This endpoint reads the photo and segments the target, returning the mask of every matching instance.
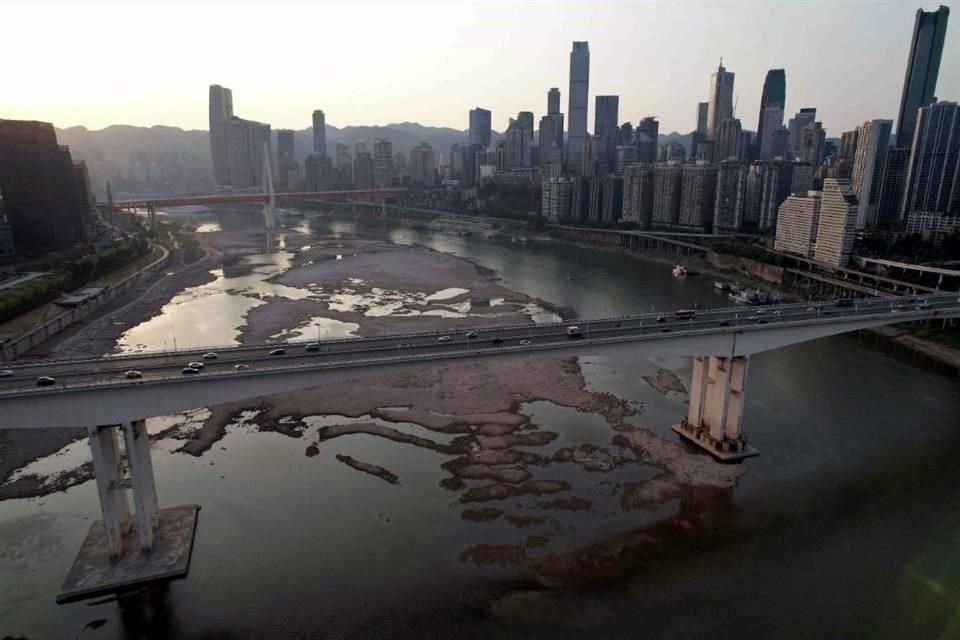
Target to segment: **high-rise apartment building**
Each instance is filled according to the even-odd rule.
[[[814,192],[802,196],[794,195],[787,198],[780,206],[778,212],[774,247],[776,251],[788,252],[810,258],[816,243],[821,200],[821,192]]]
[[[707,133],[707,128],[709,109],[709,102],[699,102],[697,109],[697,119],[696,132],[706,135]]]
[[[903,201],[903,195],[910,159],[911,148],[907,147],[888,147],[884,164],[882,184],[876,214],[876,225],[888,225],[895,224],[901,221],[901,209]]]
[[[858,126],[856,135],[857,145],[852,171],[851,187],[858,200],[857,228],[862,229],[868,224],[873,225],[876,220],[876,210],[879,202],[884,174],[884,165],[893,124],[891,120],[875,119]]]
[[[561,94],[559,88],[553,87],[549,89],[547,97],[547,115],[560,115],[560,104]]]
[[[796,158],[798,160],[811,163],[814,167],[818,167],[823,163],[825,146],[825,131],[820,122],[812,122],[803,127],[800,131],[800,135]]]
[[[790,119],[788,123],[788,131],[789,133],[787,151],[788,158],[784,159],[794,160],[798,158],[801,139],[801,131],[809,124],[813,123],[816,118],[816,108],[807,107],[803,108]]]
[[[89,186],[85,168],[74,163],[68,147],[59,145],[53,125],[49,123],[0,119],[0,203],[16,248],[20,252],[28,255],[68,249],[86,240],[91,208]]]
[[[713,161],[717,162],[727,160],[742,160],[741,147],[741,139],[742,127],[739,119],[728,119],[719,123],[714,136]]]
[[[786,82],[784,69],[770,69],[766,75],[762,92],[757,132],[759,159],[771,159],[775,156],[770,156],[773,140],[773,132],[781,127],[783,123],[785,104]]]
[[[784,111],[782,107],[772,106],[761,111],[760,118],[763,125],[763,134],[758,133],[757,155],[759,159],[773,159],[784,156],[781,138],[778,134],[783,128]]]
[[[601,221],[608,225],[612,225],[619,221],[622,215],[623,201],[623,179],[619,177],[611,175],[606,175],[598,180],[602,185],[602,198]]]
[[[744,222],[755,225],[762,230],[772,230],[776,228],[777,211],[780,205],[791,194],[793,164],[786,161],[756,161],[749,166],[746,180],[746,199],[744,211]]]
[[[345,187],[353,184],[353,160],[348,145],[341,143],[336,143],[336,163],[338,174],[338,186]]]
[[[731,160],[727,160],[717,164],[716,192],[714,200],[713,221],[713,232],[736,231],[742,226],[746,199],[746,186],[747,164]]]
[[[410,156],[410,179],[413,184],[421,184],[427,187],[431,187],[435,185],[435,159],[432,147],[426,143],[421,143],[411,149]]]
[[[825,178],[820,201],[820,212],[817,225],[816,244],[813,253],[814,259],[838,267],[846,267],[850,258],[856,233],[857,199],[852,190],[848,180],[831,178]]]
[[[372,189],[374,186],[374,163],[373,158],[369,152],[365,151],[359,151],[354,155],[353,168],[354,183],[358,189]]]
[[[563,152],[564,118],[563,114],[557,113],[543,116],[540,121],[539,136],[539,149],[541,165],[555,164],[562,165]]]
[[[957,201],[960,176],[960,106],[955,102],[939,102],[919,109],[915,127],[915,133],[907,170],[903,201],[900,218],[905,220],[908,214],[915,211],[954,213],[960,205]]]
[[[574,179],[559,177],[543,178],[542,195],[542,214],[553,222],[566,220],[570,217],[572,192]]]
[[[320,191],[332,189],[336,181],[333,173],[333,166],[330,158],[317,152],[312,152],[306,156],[304,164],[304,189],[307,191]]]
[[[327,157],[325,119],[325,113],[321,110],[315,110],[312,114],[313,152]]]
[[[949,13],[947,6],[940,6],[936,12],[926,12],[920,9],[917,10],[904,82],[900,107],[897,119],[897,147],[908,147],[912,145],[918,109],[928,106],[934,102],[939,69]]]
[[[373,163],[373,186],[378,189],[391,187],[394,174],[394,158],[392,145],[392,141],[388,138],[374,140]]]
[[[586,144],[587,128],[590,56],[588,43],[574,41],[572,47],[570,58],[568,105],[568,144],[567,155],[569,168],[579,172],[583,162],[584,146]]]
[[[595,176],[590,178],[589,184],[588,211],[587,219],[591,222],[598,223],[602,221],[603,205],[603,189],[604,183],[600,177]]]
[[[792,164],[792,169],[790,193],[794,195],[805,196],[809,190],[813,190],[815,173],[814,168],[811,164],[803,162],[796,162]]]
[[[276,182],[278,187],[282,189],[291,189],[296,185],[296,181],[295,177],[300,170],[295,158],[294,139],[294,131],[289,129],[279,129],[277,132],[277,169]]]
[[[859,127],[851,131],[846,131],[841,134],[841,144],[838,155],[838,158],[842,160],[854,160],[856,155],[859,131]]]
[[[240,118],[235,116],[228,121],[225,131],[229,184],[237,188],[265,188],[264,174],[265,161],[269,163],[272,156],[271,125]]]
[[[601,174],[613,172],[616,162],[616,149],[619,133],[618,121],[619,117],[618,107],[619,103],[619,96],[613,95],[601,95],[595,97],[595,120],[594,135],[599,137],[602,142],[602,150],[600,150],[600,158],[602,162]]]
[[[633,164],[626,167],[624,171],[623,209],[622,219],[626,222],[633,222],[643,229],[648,229],[652,221],[654,201],[654,166],[650,164]]]
[[[491,111],[477,107],[469,111],[469,144],[473,145],[478,144],[486,148],[490,146],[491,138]]]
[[[717,179],[717,165],[705,163],[684,165],[682,174],[681,187],[681,198],[678,224],[682,226],[703,231],[709,230],[713,220]]]
[[[232,93],[230,89],[215,84],[209,86],[209,133],[215,181],[219,185],[230,185],[230,180],[226,143],[226,126],[233,116],[233,110]]]
[[[623,177],[626,167],[636,163],[636,147],[631,144],[621,144],[616,147],[616,156],[615,175]]]
[[[639,123],[635,131],[635,139],[637,148],[636,161],[640,163],[654,163],[657,161],[659,144],[659,123],[655,117],[645,117]]]
[[[733,103],[734,73],[726,71],[721,62],[716,72],[711,75],[709,90],[707,126],[707,136],[712,139],[716,136],[718,128],[723,121],[733,118]]]
[[[679,217],[682,188],[683,165],[678,164],[657,164],[654,171],[654,189],[652,223],[656,225],[673,225],[677,224]]]

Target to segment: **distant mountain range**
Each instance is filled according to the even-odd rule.
[[[70,147],[74,159],[86,160],[90,167],[94,189],[102,197],[106,180],[114,182],[114,189],[121,192],[177,192],[202,190],[212,186],[209,138],[207,130],[191,130],[159,125],[148,127],[114,125],[98,130],[90,130],[82,126],[57,129],[59,143]],[[365,142],[371,151],[376,138],[391,138],[394,152],[407,154],[416,145],[425,142],[432,146],[437,156],[448,157],[451,145],[467,141],[467,132],[451,128],[426,126],[412,121],[378,126],[326,127],[328,153],[332,158],[337,143],[347,143],[352,153],[357,142]],[[295,131],[295,152],[300,161],[313,150],[312,128]],[[660,136],[660,144],[678,142],[690,148],[690,134],[672,133]],[[502,133],[493,132],[492,142],[502,139]]]

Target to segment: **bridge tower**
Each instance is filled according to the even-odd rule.
[[[263,188],[268,197],[263,211],[265,227],[268,231],[272,231],[276,225],[274,210],[275,206],[275,196],[269,150],[266,141],[263,146],[263,157],[264,161],[263,170]]]

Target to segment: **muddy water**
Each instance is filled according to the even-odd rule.
[[[174,453],[165,440],[153,448],[161,504],[203,504],[190,577],[162,592],[116,604],[54,606],[53,597],[98,506],[91,482],[42,498],[0,502],[0,633],[34,638],[319,637],[346,638],[501,638],[958,637],[956,612],[960,609],[960,387],[957,380],[918,369],[840,336],[753,357],[744,419],[750,440],[762,452],[733,491],[691,487],[657,502],[624,507],[627,486],[654,488],[661,471],[633,460],[606,473],[585,471],[576,464],[529,466],[534,479],[569,482],[574,490],[555,496],[528,495],[468,506],[437,482],[444,476],[437,451],[356,433],[324,441],[313,456],[304,455],[319,429],[335,424],[374,423],[447,445],[453,438],[413,424],[337,416],[309,418],[301,438],[259,432],[245,415],[201,458]],[[673,279],[668,268],[618,255],[547,243],[519,244],[347,221],[304,220],[299,231],[320,237],[357,235],[428,247],[472,260],[495,271],[506,286],[590,317],[727,302],[702,278]],[[282,268],[280,255],[192,292],[125,337],[125,348],[162,347],[170,318],[217,318],[215,328],[202,327],[191,340],[218,334],[234,340],[246,307],[277,291],[261,276]],[[666,437],[685,408],[683,395],[658,392],[643,380],[664,368],[689,381],[689,362],[674,359],[638,360],[626,353],[616,357],[583,356],[580,363],[590,389],[613,393],[638,408],[626,421]],[[599,444],[618,454],[609,425],[602,417],[536,400],[520,406],[531,427],[559,434],[548,446],[529,449],[550,457],[560,449]],[[396,486],[339,462],[337,454],[376,464],[398,475]],[[560,557],[578,549],[575,571],[558,572],[556,564],[529,569],[549,554]],[[466,521],[459,515],[467,508],[497,507],[505,513],[491,522]],[[546,508],[557,496],[590,502],[589,511]],[[505,516],[538,516],[544,521],[519,527]],[[31,471],[55,472],[58,461],[41,459]],[[86,454],[77,446],[61,455],[63,465]],[[228,216],[206,221],[231,226]],[[281,295],[318,295],[306,289]],[[154,433],[171,425],[157,420]],[[102,628],[83,628],[102,619]]]

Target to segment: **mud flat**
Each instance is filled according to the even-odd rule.
[[[679,377],[671,371],[662,368],[657,371],[656,376],[643,376],[643,379],[653,388],[663,395],[667,395],[671,393],[681,394],[685,394],[687,391]]]
[[[379,478],[391,484],[395,485],[399,484],[399,477],[395,474],[384,468],[373,464],[361,462],[350,456],[342,454],[336,454],[336,459],[352,468]]]

